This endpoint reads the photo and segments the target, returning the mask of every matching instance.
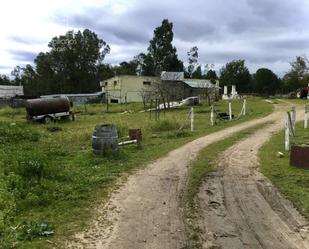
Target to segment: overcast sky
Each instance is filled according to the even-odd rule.
[[[163,19],[167,18],[174,23],[174,42],[180,58],[186,62],[186,52],[193,46],[199,46],[199,60],[200,64],[213,63],[218,71],[224,63],[234,59],[244,59],[252,74],[260,67],[268,67],[281,76],[289,69],[289,61],[293,60],[297,55],[309,55],[309,0],[193,0],[189,1],[173,0],[57,0],[50,1],[44,0],[31,0],[23,1],[11,0],[1,2],[0,29],[0,73],[10,73],[14,66],[31,63],[39,51],[48,51],[47,45],[51,38],[64,33],[68,30],[75,30],[88,28],[95,32],[111,46],[111,53],[106,57],[105,62],[116,64],[126,60],[130,60],[139,53],[147,49],[149,41],[152,37],[154,28],[160,25]]]

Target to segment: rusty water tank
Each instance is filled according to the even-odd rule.
[[[105,125],[100,125],[95,127],[92,138],[92,143],[93,153],[96,155],[100,155],[107,156],[107,155],[116,153],[118,150],[118,135],[116,127],[112,125],[108,124],[103,124]]]
[[[42,98],[27,100],[25,104],[26,109],[28,116],[38,116],[42,115],[58,113],[65,112],[69,112],[70,110],[70,102],[68,98],[66,97],[60,97],[58,98]]]
[[[309,170],[309,145],[293,145],[291,146],[290,161],[290,165],[297,167],[308,168]]]

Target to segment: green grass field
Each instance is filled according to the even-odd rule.
[[[292,201],[302,214],[303,213],[309,219],[309,170],[297,168],[289,165],[289,152],[284,152],[284,131],[282,131],[278,134],[273,136],[269,142],[262,147],[259,154],[262,173],[270,179],[274,184],[286,197]],[[303,122],[299,122],[296,127],[296,137],[292,139],[292,143],[301,144],[309,142],[309,129],[305,130],[303,127]],[[278,151],[283,152],[285,157],[279,159],[276,155]]]
[[[118,105],[110,105],[110,112],[106,114],[106,107],[98,104],[75,108],[79,116],[75,122],[62,122],[46,125],[25,121],[25,111],[21,109],[14,110],[8,108],[0,110],[0,248],[9,248],[13,246],[17,248],[50,248],[54,246],[46,241],[60,242],[87,225],[88,221],[92,218],[93,210],[96,206],[107,198],[117,179],[125,173],[129,173],[164,155],[170,151],[196,138],[245,121],[263,116],[272,112],[274,106],[258,98],[249,98],[248,103],[248,115],[232,121],[219,121],[216,126],[211,128],[209,118],[209,108],[206,104],[194,107],[195,113],[195,132],[190,132],[188,128],[183,132],[177,131],[187,118],[189,107],[169,111],[160,115],[160,121],[150,120],[148,113],[136,112],[142,108],[141,104]],[[112,124],[116,125],[120,137],[127,136],[128,128],[141,128],[143,135],[142,148],[138,148],[134,145],[129,145],[121,148],[119,154],[108,158],[94,157],[92,153],[91,142],[91,137],[94,127],[99,124]],[[228,112],[228,102],[220,101],[215,104],[217,110]],[[242,101],[233,101],[233,110],[235,114],[239,113],[242,105]],[[48,128],[59,127],[59,131],[51,132]],[[46,237],[50,232],[54,232],[53,236]]]

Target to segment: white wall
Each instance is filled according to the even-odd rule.
[[[4,85],[0,85],[0,98],[9,98],[13,97],[17,95],[24,95],[23,90],[23,86],[12,86]]]

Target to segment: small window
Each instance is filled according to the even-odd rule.
[[[105,86],[109,85],[108,84],[107,80],[105,83]]]
[[[117,84],[117,81],[114,81],[114,86],[118,85]]]
[[[117,99],[111,99],[110,102],[113,103],[119,103],[119,100]]]
[[[149,81],[143,81],[143,85],[151,85],[151,82]]]

